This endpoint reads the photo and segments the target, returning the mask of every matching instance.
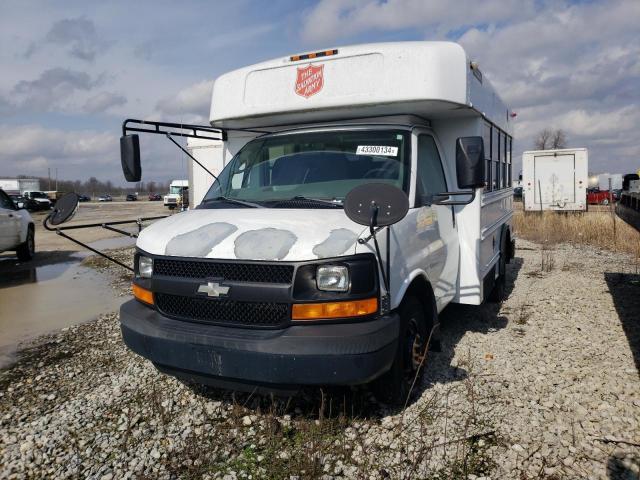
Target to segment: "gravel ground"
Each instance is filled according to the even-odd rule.
[[[116,314],[103,315],[99,320],[46,336],[25,347],[17,364],[0,373],[0,478],[337,478],[638,478],[640,465],[640,275],[629,257],[582,247],[560,246],[550,250],[520,240],[516,259],[508,268],[510,296],[502,305],[451,306],[442,313],[442,352],[429,352],[425,377],[406,409],[393,410],[376,402],[365,388],[304,391],[290,400],[231,393],[185,385],[156,371],[149,363],[127,351],[122,343]],[[114,285],[125,293],[128,287],[120,272],[114,269]]]

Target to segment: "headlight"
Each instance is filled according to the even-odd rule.
[[[326,266],[318,266],[316,273],[316,282],[318,290],[340,292],[347,292],[350,286],[349,271],[346,266],[338,266],[328,265]]]
[[[151,278],[153,273],[153,262],[152,258],[146,257],[141,255],[138,260],[138,275],[142,278]]]

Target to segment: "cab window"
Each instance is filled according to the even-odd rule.
[[[14,210],[15,206],[13,202],[9,196],[4,192],[0,190],[0,208],[5,209]]]
[[[446,181],[439,153],[435,141],[431,135],[423,134],[418,135],[417,182],[417,191],[418,197],[417,206],[427,205],[431,203],[430,197],[447,191]]]

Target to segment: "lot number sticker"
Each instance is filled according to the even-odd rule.
[[[398,147],[386,146],[371,146],[361,145],[357,147],[356,154],[359,155],[374,155],[393,156],[397,156],[398,151]]]

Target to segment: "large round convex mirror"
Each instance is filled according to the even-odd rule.
[[[409,204],[407,195],[400,189],[392,185],[385,183],[366,183],[351,190],[346,196],[344,202],[344,209],[347,216],[353,221],[359,224],[370,226],[373,217],[375,226],[386,226],[394,224],[398,222],[404,218],[408,212]],[[377,214],[374,213],[377,206]]]
[[[49,223],[53,225],[59,225],[71,219],[77,211],[78,207],[79,198],[76,193],[67,193],[57,201],[52,212],[48,218]]]

